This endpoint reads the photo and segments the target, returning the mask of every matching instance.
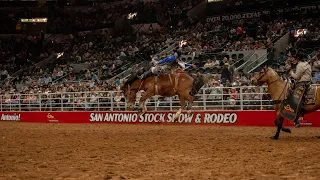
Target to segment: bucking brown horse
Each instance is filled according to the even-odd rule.
[[[176,113],[173,118],[177,120],[184,109],[191,110],[192,104],[194,100],[194,96],[192,96],[188,93],[191,91],[193,84],[193,77],[181,71],[174,73],[167,73],[169,74],[162,73],[157,76],[152,75],[144,80],[138,78],[125,82],[121,89],[123,90],[125,97],[127,101],[127,110],[134,110],[134,105],[136,101],[136,93],[142,90],[145,91],[143,92],[139,102],[139,110],[141,110],[141,114],[147,113],[146,100],[152,96],[159,95],[165,97],[170,97],[178,95],[180,102],[181,107]],[[190,113],[190,111],[187,112]]]
[[[279,75],[271,68],[267,67],[264,67],[261,71],[254,76],[251,80],[254,85],[260,85],[267,84],[268,86],[268,93],[270,94],[271,98],[275,103],[274,107],[276,111],[276,118],[274,121],[275,125],[277,126],[277,130],[275,135],[270,138],[276,140],[280,137],[279,136],[281,130],[288,133],[291,133],[291,129],[283,127],[283,123],[284,119],[281,114],[280,109],[281,111],[282,104],[284,101],[288,96],[290,92],[289,90],[290,88],[288,83],[282,80],[281,79]],[[320,89],[316,86],[312,86],[306,91],[307,95],[306,96],[310,95],[309,98],[310,101],[306,102],[303,108],[303,112],[304,114],[311,113],[319,109],[320,107]],[[308,100],[307,96],[305,99]]]

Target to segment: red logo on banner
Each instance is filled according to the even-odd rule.
[[[54,116],[49,113],[48,112],[47,117],[49,122],[58,122],[60,121],[56,120]]]

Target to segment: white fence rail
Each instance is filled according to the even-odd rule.
[[[96,92],[76,92],[54,93],[26,94],[10,94],[2,95],[1,98],[0,111],[109,111],[126,110],[126,104],[121,92],[111,91],[98,91]],[[269,95],[265,93],[265,87],[236,87],[228,88],[216,87],[214,88],[205,88],[201,89],[194,102],[193,107],[194,110],[263,110],[272,109],[273,107],[270,101]],[[148,111],[174,110],[178,110],[180,105],[178,97],[162,97],[161,96],[151,98],[147,102]],[[138,103],[139,96],[137,100]]]

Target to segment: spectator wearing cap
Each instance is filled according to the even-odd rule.
[[[210,95],[208,95],[208,99],[221,100],[222,100],[221,88],[220,90],[219,86],[220,88],[219,83],[219,82],[215,80],[213,80],[212,85],[212,90],[210,91]]]

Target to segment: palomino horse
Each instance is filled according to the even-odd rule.
[[[193,78],[189,75],[183,72],[178,72],[176,73],[166,74],[162,73],[157,76],[151,76],[143,80],[136,78],[132,80],[126,82],[121,88],[124,92],[125,97],[128,102],[128,110],[133,110],[136,99],[136,93],[142,90],[146,92],[142,94],[139,103],[139,110],[142,110],[142,114],[147,112],[146,102],[145,101],[149,98],[156,95],[160,95],[166,97],[170,97],[178,95],[180,102],[181,107],[176,113],[173,117],[176,121],[188,103],[187,109],[190,110],[192,106],[194,99],[189,93],[193,85]]]
[[[283,123],[284,119],[281,114],[280,111],[282,106],[282,102],[286,99],[289,93],[289,84],[281,79],[280,77],[272,68],[264,67],[259,73],[254,76],[251,81],[255,85],[261,85],[266,83],[268,86],[268,93],[270,94],[271,98],[275,103],[274,107],[277,113],[276,114],[276,118],[274,122],[277,127],[276,135],[271,137],[272,139],[276,140],[280,137],[279,136],[281,130],[288,133],[291,133],[291,129],[283,127]],[[305,99],[308,99],[307,95],[311,95],[311,101],[313,102],[306,102],[303,109],[303,113],[305,114],[313,112],[319,109],[320,107],[320,88],[314,87],[310,87],[308,91]]]

